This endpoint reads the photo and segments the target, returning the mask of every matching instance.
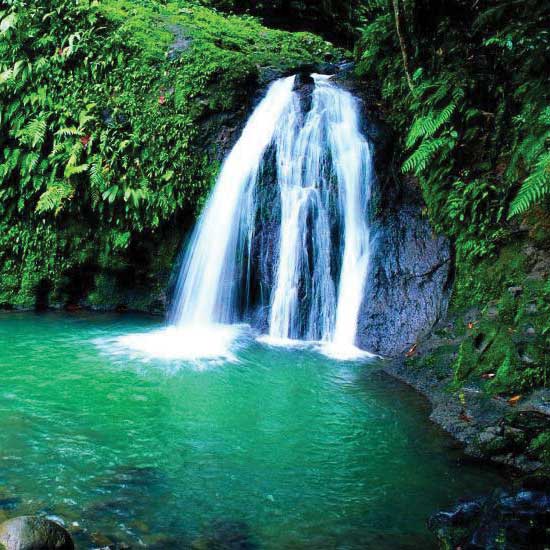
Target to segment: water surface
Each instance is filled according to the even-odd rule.
[[[426,519],[436,508],[450,505],[457,497],[479,494],[499,482],[491,471],[460,463],[460,452],[428,419],[429,410],[422,397],[378,371],[376,360],[335,361],[312,350],[275,348],[245,337],[234,346],[232,359],[205,361],[157,359],[126,351],[114,342],[120,336],[159,329],[160,321],[142,317],[89,314],[0,314],[0,514],[46,513],[64,519],[82,548],[98,546],[99,535],[140,548],[206,548],[229,539],[235,548],[431,548],[434,541],[425,526]]]

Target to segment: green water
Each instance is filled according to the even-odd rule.
[[[269,347],[251,340],[241,342],[233,362],[204,363],[147,359],[113,348],[111,339],[121,334],[158,329],[159,321],[140,317],[82,314],[0,314],[0,514],[44,513],[62,518],[82,548],[99,546],[97,532],[137,548],[208,548],[216,541],[232,548],[430,548],[434,543],[424,524],[430,513],[453,502],[458,497],[481,493],[500,481],[492,473],[471,465],[460,465],[460,454],[449,439],[428,421],[429,408],[413,391],[380,373],[375,362],[335,362],[313,351]]]

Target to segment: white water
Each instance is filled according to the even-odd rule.
[[[193,234],[181,268],[170,320],[182,336],[181,347],[191,338],[193,353],[198,354],[202,345],[206,353],[215,348],[210,336],[215,337],[218,325],[242,322],[254,307],[251,291],[253,244],[256,233],[262,230],[258,223],[258,194],[262,192],[261,179],[267,164],[275,159],[276,205],[271,204],[272,216],[279,212],[278,255],[271,260],[277,263],[268,293],[271,297],[267,305],[269,341],[308,340],[328,343],[331,354],[342,355],[339,351],[354,347],[369,261],[368,203],[370,197],[372,159],[368,143],[361,133],[358,107],[352,95],[334,85],[328,76],[313,75],[315,85],[309,112],[302,114],[299,95],[293,91],[295,77],[284,78],[273,84],[250,118],[240,138],[226,159],[215,187]],[[199,334],[206,334],[198,344],[196,339]]]
[[[256,181],[262,158],[273,137],[282,116],[294,99],[293,88],[294,76],[275,82],[250,118],[240,138],[224,162],[219,178],[195,229],[181,269],[171,317],[172,322],[179,326],[192,326],[234,322],[236,287],[240,279],[239,272],[243,267],[237,264],[241,258],[244,239],[249,229],[252,206],[250,198]]]

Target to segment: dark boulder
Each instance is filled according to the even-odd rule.
[[[70,535],[65,529],[58,524],[45,518],[34,516],[20,516],[6,521],[0,525],[0,546],[8,550],[74,550],[74,545]]]
[[[539,481],[535,484],[530,477],[516,490],[498,490],[488,497],[460,503],[451,510],[436,513],[429,519],[428,526],[438,538],[443,548],[477,549],[496,548],[511,550],[527,548],[536,549],[547,548],[550,543],[550,492],[548,492],[548,482]]]

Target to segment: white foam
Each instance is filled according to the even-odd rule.
[[[292,349],[310,349],[337,361],[355,361],[378,358],[379,356],[367,351],[352,345],[337,344],[333,342],[298,340],[287,338],[280,338],[267,335],[262,335],[256,338],[258,342],[268,346]]]
[[[310,348],[314,346],[316,342],[286,338],[275,337],[268,334],[263,334],[255,339],[260,343],[269,346],[274,347],[293,348],[291,349],[300,348]]]
[[[340,361],[356,361],[377,358],[378,356],[367,351],[352,345],[339,344],[331,342],[322,342],[319,347],[319,351],[324,355],[332,359]]]
[[[243,333],[246,328],[242,325],[218,325],[170,326],[148,332],[125,334],[108,341],[97,342],[116,355],[127,354],[132,357],[144,359],[181,360],[193,362],[200,360],[213,360],[236,361],[233,348],[237,347],[236,341]]]

